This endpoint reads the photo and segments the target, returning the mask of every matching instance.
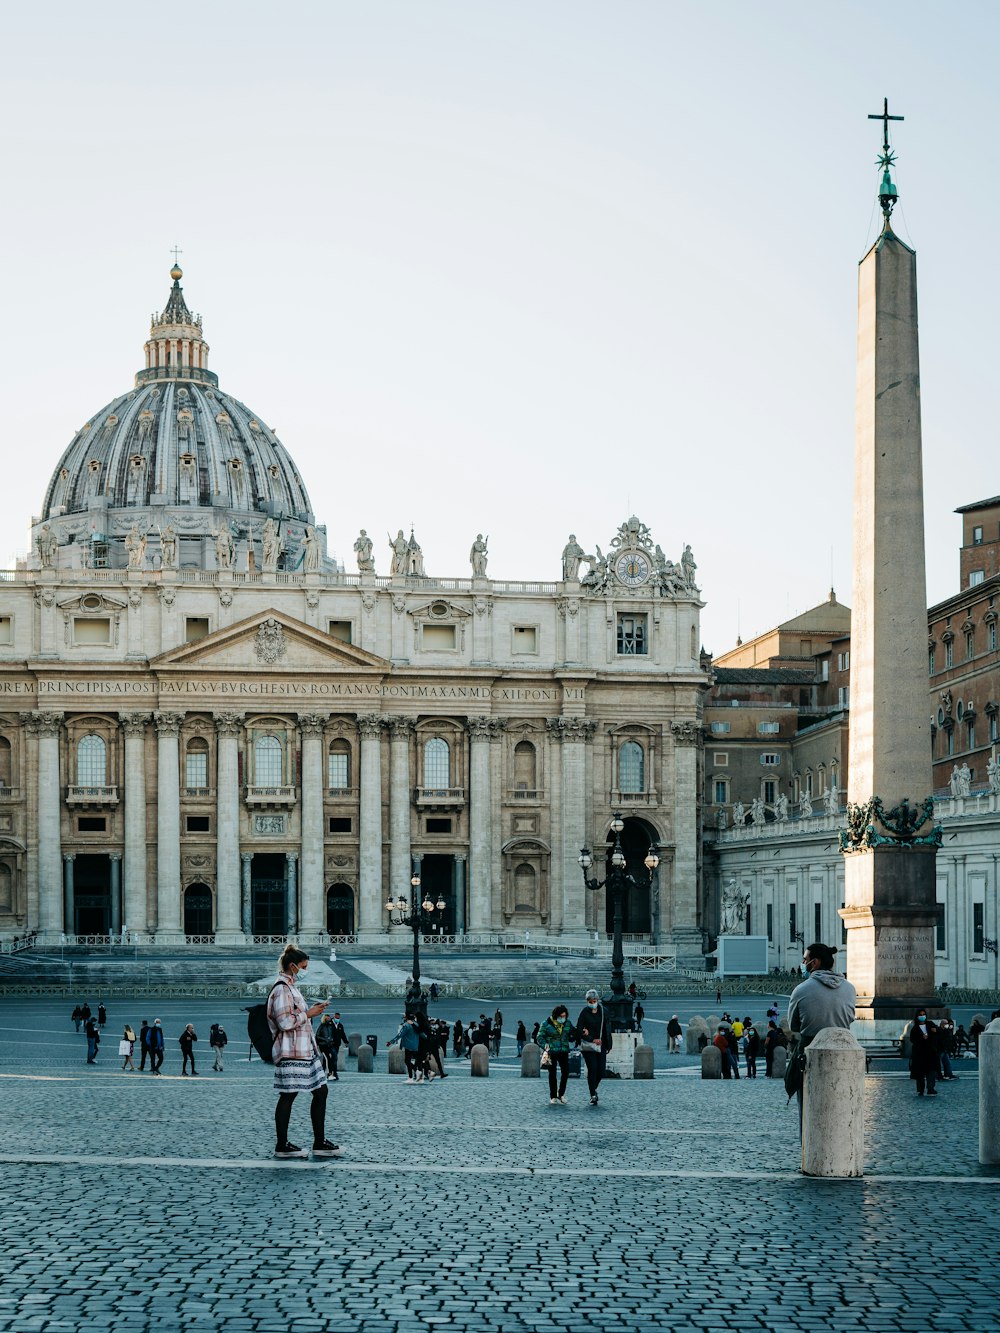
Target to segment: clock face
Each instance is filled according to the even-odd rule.
[[[618,579],[625,585],[634,587],[643,584],[649,576],[650,570],[650,564],[648,558],[642,553],[638,551],[632,551],[621,554],[616,563],[615,568]]]

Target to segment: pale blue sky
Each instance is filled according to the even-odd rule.
[[[0,565],[27,546],[27,526],[62,451],[80,424],[132,384],[152,312],[166,302],[171,245],[181,245],[187,301],[202,315],[220,383],[276,428],[301,469],[331,549],[347,560],[360,525],[378,538],[414,521],[430,573],[465,576],[474,533],[490,533],[490,573],[499,578],[556,578],[567,532],[602,548],[631,510],[674,558],[691,542],[704,592],[703,641],[715,652],[825,598],[831,579],[849,603],[856,264],[875,234],[879,125],[866,120],[886,95],[907,120],[894,131],[901,201],[896,226],[919,254],[929,597],[939,601],[958,587],[959,505],[995,494],[998,269],[995,260],[998,17],[996,4],[613,3],[410,0],[397,3],[215,3],[172,12],[116,3],[87,6],[56,1],[0,16],[7,77],[0,92],[6,262],[0,391],[8,466],[0,502]]]

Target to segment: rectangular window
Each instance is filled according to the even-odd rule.
[[[826,683],[829,679],[829,671],[830,663],[828,658],[824,658],[820,664],[820,680]]]
[[[846,651],[838,654],[838,670],[842,672],[849,670],[850,664],[850,652]]]
[[[349,788],[349,752],[343,751],[331,750],[328,757],[328,787],[333,790],[343,790]]]
[[[716,767],[727,767],[729,762],[728,752],[715,752],[713,755],[713,761]]]
[[[335,816],[329,818],[329,833],[344,833],[349,834],[352,830],[352,818],[343,816]]]
[[[207,637],[210,631],[208,618],[188,616],[185,620],[185,642],[190,643],[196,642]]]
[[[111,624],[109,618],[90,618],[86,619],[75,619],[73,623],[74,635],[74,643],[78,645],[109,645],[111,641]]]
[[[721,780],[716,780],[714,784],[714,804],[719,805],[724,805],[728,803],[728,781],[723,779]]]
[[[8,646],[13,644],[13,628],[11,616],[0,616],[0,645]]]
[[[764,766],[780,766],[780,754],[773,752],[765,752],[760,755],[760,763]]]
[[[421,640],[423,651],[455,651],[457,642],[455,625],[423,625],[422,629]]]
[[[780,729],[779,723],[775,721],[760,721],[757,727],[758,734],[777,734]]]
[[[629,614],[619,613],[617,619],[617,655],[632,656],[646,655],[648,651],[647,641],[648,633],[648,619],[646,615]]]
[[[792,902],[789,905],[789,943],[796,943],[797,923],[796,916],[797,918],[796,903]]]
[[[975,654],[975,638],[974,631],[968,631],[965,636],[966,656],[966,660],[971,660]]]
[[[996,742],[1000,737],[1000,719],[998,719],[998,715],[994,713],[989,718],[989,738],[990,742]]]
[[[352,644],[352,622],[347,620],[330,620],[328,623],[328,633],[331,637],[348,644]]]
[[[774,935],[773,928],[773,904],[767,902],[766,907],[766,933],[769,944],[773,944]]]
[[[776,782],[773,780],[764,780],[762,784],[762,798],[765,804],[769,805],[773,805],[776,799]]]
[[[78,831],[81,833],[105,833],[107,822],[105,817],[89,816],[81,816],[78,820]]]
[[[966,747],[969,751],[975,748],[975,723],[974,719],[968,719],[966,725]]]
[[[972,952],[976,954],[983,954],[985,950],[984,904],[980,902],[973,902],[973,929]]]
[[[935,651],[933,647],[930,647],[928,654],[928,660],[929,674],[932,675],[935,673]]]
[[[537,654],[538,648],[538,630],[536,626],[514,625],[512,629],[512,652],[516,655],[530,655]]]
[[[943,955],[946,951],[946,928],[945,903],[937,903],[935,950]]]
[[[979,569],[970,571],[969,578],[969,587],[977,586],[983,583],[985,578],[984,570]]]
[[[187,789],[206,789],[208,785],[208,755],[207,751],[188,750],[185,756],[185,785]]]
[[[188,815],[186,818],[186,829],[188,833],[208,833],[210,830],[210,817],[206,815]]]
[[[950,756],[954,755],[955,751],[954,732],[953,728],[946,728],[946,754]]]
[[[453,821],[449,818],[433,817],[428,817],[426,821],[426,830],[428,834],[451,834]]]
[[[974,545],[979,545],[983,543],[983,526],[973,526],[972,543]]]
[[[822,925],[822,907],[821,903],[814,903],[814,940],[819,941],[823,940]]]
[[[997,643],[997,631],[996,622],[990,621],[987,627],[987,646],[989,651],[996,651]]]
[[[713,721],[710,725],[710,730],[712,734],[728,734],[731,730],[731,723],[723,721]]]
[[[953,666],[953,643],[949,640],[945,645],[945,669],[949,668]]]
[[[838,706],[844,708],[849,707],[850,697],[850,689],[846,686],[842,686],[838,688]]]

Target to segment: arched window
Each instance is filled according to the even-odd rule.
[[[106,746],[103,738],[89,733],[80,740],[77,751],[77,785],[83,787],[100,787],[106,785]]]
[[[11,776],[12,770],[12,754],[10,742],[6,737],[0,737],[0,786],[5,787],[11,786],[12,780]]]
[[[527,912],[534,913],[538,911],[536,886],[537,880],[535,868],[527,862],[523,862],[516,867],[514,874],[514,912]]]
[[[424,787],[441,790],[450,788],[450,750],[447,742],[442,737],[434,737],[426,742],[424,749]]]
[[[536,753],[534,745],[530,741],[522,740],[514,748],[514,785],[515,791],[533,791],[537,788],[536,771]]]
[[[254,777],[256,787],[275,788],[282,786],[282,747],[278,738],[272,735],[261,735],[256,738],[254,753]]]
[[[332,790],[346,790],[350,788],[350,747],[347,740],[339,739],[333,741],[330,746],[328,758],[328,787]]]
[[[187,744],[185,755],[185,785],[188,790],[208,789],[208,744],[206,739],[202,737],[194,737]]]
[[[645,790],[644,781],[644,751],[639,743],[629,740],[621,745],[619,753],[619,790],[624,793],[641,793]]]

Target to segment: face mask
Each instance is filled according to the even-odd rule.
[[[809,971],[808,966],[804,963],[800,965],[800,973],[804,976],[809,976]]]
[[[589,1006],[591,1010],[596,1012],[599,1006],[597,1001],[589,1001]]]
[[[926,1022],[926,1017],[925,1013],[920,1015],[919,1014],[917,1019],[918,1023],[923,1024]]]

